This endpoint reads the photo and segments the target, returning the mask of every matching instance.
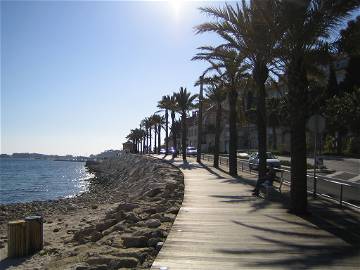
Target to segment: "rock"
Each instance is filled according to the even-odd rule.
[[[169,208],[167,212],[173,214],[177,214],[179,210],[179,208],[177,207],[173,207]]]
[[[163,216],[163,215],[159,213],[156,213],[152,215],[151,216],[152,219],[156,219],[161,220]]]
[[[135,223],[139,221],[140,221],[140,219],[135,213],[131,212],[127,214],[126,215],[125,217],[126,221],[130,222]]]
[[[164,244],[164,242],[158,242],[156,246],[156,250],[158,250],[159,251],[162,247]]]
[[[56,232],[55,233],[60,231],[60,228],[56,228],[52,230],[54,231],[52,232]]]
[[[122,235],[123,244],[126,248],[137,247],[147,247],[147,243],[148,239],[146,237],[142,236]]]
[[[131,211],[134,209],[139,207],[139,205],[134,203],[121,203],[123,204],[119,204],[117,207],[117,211],[122,210],[126,212]]]
[[[110,219],[106,220],[96,225],[96,230],[99,231],[103,231],[116,224],[117,222],[117,220],[115,219]]]
[[[124,268],[133,268],[137,267],[138,263],[139,263],[138,259],[131,257],[125,257],[110,262],[109,266],[113,269]]]
[[[102,237],[103,236],[101,232],[95,231],[91,234],[91,236],[90,240],[93,242],[95,242],[101,239]]]
[[[161,224],[161,222],[157,219],[150,219],[146,221],[145,222],[145,226],[149,227],[150,228],[155,228],[160,226]]]
[[[118,223],[104,231],[102,233],[104,236],[109,234],[115,231],[124,231],[126,229],[126,225],[121,222],[119,223]]]
[[[99,207],[96,205],[92,205],[91,208],[93,209],[97,209]]]
[[[148,246],[151,247],[156,247],[158,242],[161,242],[161,239],[159,238],[150,238],[148,241]]]
[[[158,187],[156,188],[154,188],[145,193],[145,196],[151,197],[155,197],[157,195],[162,192],[162,188]]]
[[[176,216],[173,214],[165,214],[160,220],[163,222],[170,222],[174,220],[175,220]]]

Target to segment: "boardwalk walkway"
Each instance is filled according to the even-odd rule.
[[[184,164],[179,160],[175,160],[174,164],[180,167],[185,177],[185,195],[183,204],[167,239],[157,258],[153,264],[152,269],[174,270],[179,269],[214,269],[218,270],[233,269],[359,269],[360,261],[360,218],[358,212],[337,207],[333,208],[325,202],[320,200],[311,205],[311,210],[314,214],[306,218],[302,218],[288,213],[282,201],[277,199],[265,200],[251,195],[255,177],[247,174],[235,179],[221,171],[195,162],[191,159],[188,164]],[[331,207],[325,211],[325,207]]]

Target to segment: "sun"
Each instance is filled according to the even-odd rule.
[[[175,17],[178,17],[180,14],[181,10],[183,6],[184,0],[168,0],[169,3],[174,13]]]

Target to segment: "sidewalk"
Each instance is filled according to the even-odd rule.
[[[358,269],[360,261],[360,214],[349,209],[327,208],[326,202],[318,200],[311,204],[311,211],[313,215],[305,219],[288,213],[281,200],[270,201],[250,195],[255,181],[255,175],[244,174],[242,178],[234,179],[221,171],[194,162],[191,158],[188,164],[184,164],[178,158],[173,164],[181,168],[185,178],[185,194],[183,204],[167,239],[157,258],[153,264],[152,269],[167,269],[171,270],[180,269],[275,269]]]

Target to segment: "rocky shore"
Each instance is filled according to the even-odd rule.
[[[97,176],[90,180],[90,190],[76,197],[51,201],[26,203],[9,205],[0,205],[0,268],[19,269],[74,269],[78,270],[93,269],[148,269],[151,265],[166,238],[182,202],[184,187],[182,174],[178,169],[167,163],[157,159],[129,154],[124,154],[117,158],[105,160],[99,163],[88,164],[88,169]],[[39,213],[44,217],[44,249],[35,255],[22,259],[6,259],[6,227],[7,221]]]

